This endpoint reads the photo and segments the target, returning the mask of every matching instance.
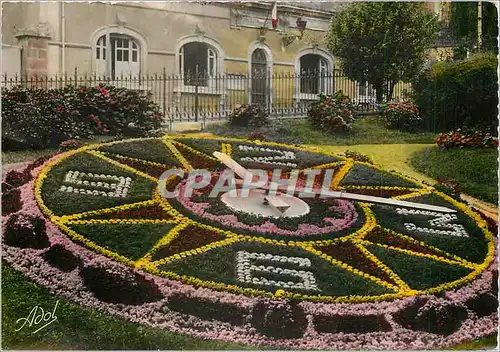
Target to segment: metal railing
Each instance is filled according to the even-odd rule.
[[[259,104],[267,109],[272,118],[305,117],[312,102],[318,99],[320,93],[330,94],[341,90],[345,94],[349,96],[362,112],[377,112],[375,92],[370,86],[353,81],[346,77],[340,69],[329,72],[306,72],[300,75],[293,73],[256,74],[252,75],[227,73],[219,75],[168,75],[165,69],[162,73],[135,76],[125,75],[111,77],[94,74],[81,74],[75,69],[73,74],[46,76],[2,76],[1,86],[7,88],[18,86],[46,89],[56,89],[68,86],[82,86],[89,87],[103,84],[140,91],[149,94],[152,100],[160,106],[165,117],[165,122],[223,120],[239,105],[253,103]],[[394,86],[392,98],[402,98],[411,91],[411,86],[400,82]]]

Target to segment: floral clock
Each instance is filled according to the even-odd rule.
[[[88,146],[58,155],[45,162],[37,162],[12,173],[4,181],[14,206],[4,212],[3,249],[5,259],[28,276],[57,294],[84,305],[92,306],[139,323],[205,338],[258,346],[304,349],[410,349],[448,346],[490,334],[498,325],[496,296],[495,239],[483,219],[465,205],[428,186],[402,175],[385,171],[377,166],[303,147],[245,140],[182,136],[166,136],[158,139],[138,139]],[[457,211],[453,214],[330,198],[307,198],[308,213],[293,217],[265,217],[234,210],[219,197],[207,197],[224,167],[211,155],[215,150],[225,153],[245,167],[283,170],[283,178],[292,170],[317,170],[315,182],[323,182],[328,170],[333,170],[329,189],[447,207]],[[174,198],[162,198],[158,189],[158,178],[170,168],[189,170],[206,168],[212,172],[212,182],[188,198],[181,192]],[[186,185],[186,178],[174,176],[167,180],[166,188],[182,190]],[[305,182],[305,171],[300,171],[299,182]]]

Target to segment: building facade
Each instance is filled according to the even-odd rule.
[[[130,88],[148,90],[161,99],[160,104],[179,108],[196,93],[197,99],[207,106],[224,107],[230,101],[237,103],[259,102],[268,106],[288,106],[293,103],[315,99],[318,93],[340,90],[362,99],[373,93],[365,84],[350,81],[340,75],[335,76],[335,68],[339,66],[334,56],[326,50],[326,41],[332,16],[342,3],[281,3],[278,7],[278,27],[273,30],[271,22],[271,3],[180,3],[158,2],[88,3],[69,2],[48,3],[3,3],[3,16],[2,61],[4,77],[16,75],[27,77],[60,77],[67,75],[85,83],[105,77],[116,85],[125,84]],[[430,9],[434,10],[435,5],[430,3]]]

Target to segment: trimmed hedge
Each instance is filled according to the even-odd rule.
[[[415,102],[419,107],[425,128],[430,131],[445,131],[465,127],[495,127],[498,123],[497,116],[498,94],[497,57],[491,53],[475,54],[466,60],[454,62],[438,62],[425,72],[414,82]]]
[[[149,95],[145,95],[137,91],[102,85],[95,87],[75,87],[69,86],[58,89],[50,89],[15,87],[2,91],[2,138],[3,150],[15,150],[33,148],[57,147],[61,142],[71,139],[81,139],[90,138],[95,135],[108,135],[142,137],[149,136],[161,128],[161,114],[159,106],[152,102]]]

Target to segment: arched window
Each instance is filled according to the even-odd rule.
[[[128,77],[136,77],[140,75],[141,59],[140,51],[141,49],[139,43],[135,39],[130,36],[116,33],[111,33],[109,36],[109,43],[107,43],[107,35],[100,36],[95,47],[95,59],[97,63],[96,68],[99,74],[110,74],[113,79],[117,79],[123,76]]]
[[[266,43],[259,41],[255,41],[249,46],[248,53],[248,72],[250,79],[248,81],[249,86],[248,88],[251,93],[249,96],[249,103],[258,104],[268,108],[272,105],[273,99],[273,61],[272,50]]]
[[[252,93],[251,98],[251,102],[266,107],[268,100],[268,81],[270,79],[267,75],[267,65],[266,54],[263,49],[258,48],[253,51],[251,58],[251,91]]]
[[[185,44],[180,48],[179,55],[179,72],[184,78],[184,85],[191,85],[208,86],[211,80],[217,73],[218,54],[215,48],[203,42],[190,42]]]
[[[327,92],[328,64],[325,58],[316,54],[307,54],[300,57],[300,93],[309,94],[318,94]]]
[[[296,101],[307,100],[314,100],[318,99],[318,94],[322,93],[331,94],[334,87],[334,71],[333,58],[329,52],[322,48],[315,46],[309,48],[305,48],[299,51],[295,60],[295,72],[296,76],[295,97]]]

